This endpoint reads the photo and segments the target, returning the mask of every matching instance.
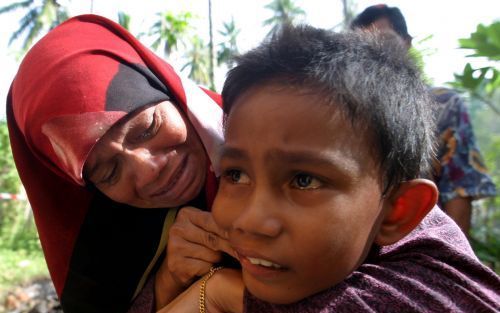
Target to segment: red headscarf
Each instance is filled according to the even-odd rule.
[[[166,227],[173,219],[172,209],[140,209],[113,202],[99,192],[85,187],[82,177],[83,165],[92,147],[109,128],[125,115],[145,105],[169,99],[178,105],[192,123],[203,143],[211,163],[216,164],[217,150],[222,140],[220,99],[218,95],[202,90],[177,74],[173,68],[155,55],[118,24],[99,16],[85,15],[70,19],[53,30],[33,47],[23,61],[12,85],[7,102],[8,121],[14,158],[33,210],[47,264],[65,312],[117,312],[125,310],[157,262],[160,253],[164,251]],[[215,176],[208,168],[205,205],[207,209],[215,193]]]

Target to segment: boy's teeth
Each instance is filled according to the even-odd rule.
[[[265,267],[281,268],[281,266],[279,265],[266,260],[255,258],[247,257],[251,264],[264,266]]]

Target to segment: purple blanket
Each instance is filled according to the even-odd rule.
[[[455,223],[436,206],[415,230],[402,240],[396,244],[378,249],[374,248],[365,262],[353,273],[341,283],[299,302],[288,305],[274,305],[261,301],[245,291],[245,313],[261,312],[271,313],[275,312],[296,313],[319,312],[440,312],[500,312],[500,278],[488,268],[481,264],[473,252],[466,238]]]

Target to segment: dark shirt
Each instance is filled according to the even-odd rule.
[[[500,312],[500,277],[481,263],[474,254],[465,236],[450,218],[436,206],[415,230],[395,244],[374,250],[364,263],[342,282],[322,292],[290,305],[275,305],[261,301],[245,291],[244,302],[244,312],[288,313],[367,312],[440,312]]]

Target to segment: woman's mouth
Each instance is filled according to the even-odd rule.
[[[149,196],[152,198],[161,197],[168,194],[173,194],[172,190],[173,191],[179,188],[176,188],[178,183],[180,180],[185,181],[185,177],[183,177],[186,171],[188,159],[187,155],[181,162],[179,166],[178,166],[176,170],[169,179],[165,187],[163,187],[152,194]]]

